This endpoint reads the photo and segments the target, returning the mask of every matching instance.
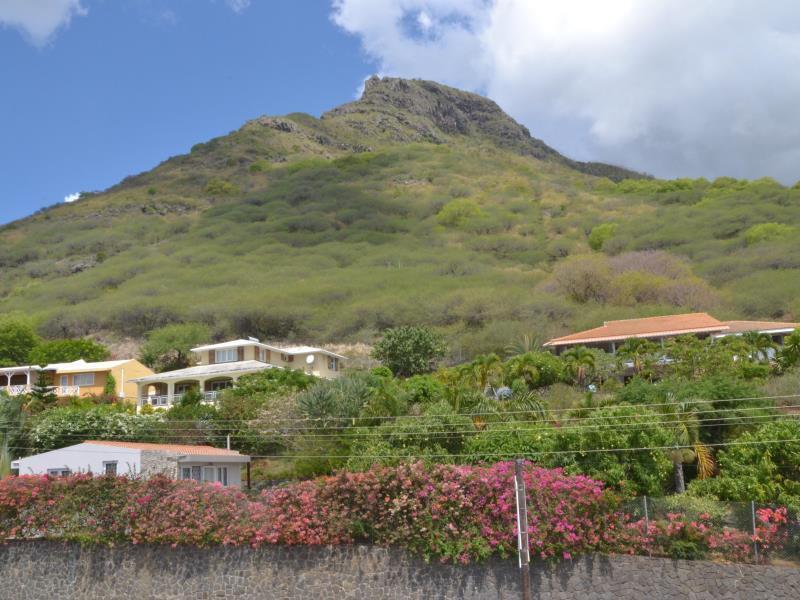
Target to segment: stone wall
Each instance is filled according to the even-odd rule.
[[[142,474],[149,476],[157,474],[162,474],[172,479],[176,479],[178,475],[177,468],[178,453],[161,451],[145,450],[141,450],[141,470]]]
[[[365,546],[323,548],[291,547],[197,549],[144,546],[82,547],[76,543],[36,542],[13,542],[0,547],[0,598],[21,600],[148,599],[238,600],[261,599],[366,599],[515,600],[520,598],[518,568],[514,559],[464,566],[427,564],[397,550]],[[539,600],[623,600],[700,599],[786,600],[800,598],[800,569],[681,561],[622,556],[594,556],[554,564],[537,564],[532,567],[533,598]]]

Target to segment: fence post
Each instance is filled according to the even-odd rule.
[[[515,460],[515,479],[514,477],[517,514],[518,542],[518,554],[522,588],[522,600],[531,600],[529,562],[530,562],[528,528],[527,509],[527,499],[522,469],[523,463],[522,459]]]
[[[754,501],[751,501],[751,512],[752,522],[753,544],[755,563],[758,564],[759,560],[759,554],[758,543],[756,539],[756,526],[755,505]]]

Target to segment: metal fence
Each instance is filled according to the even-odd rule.
[[[723,502],[706,498],[695,498],[684,494],[665,497],[637,497],[623,504],[622,511],[627,514],[632,522],[639,523],[642,531],[653,541],[650,545],[652,554],[692,559],[711,558],[747,563],[800,565],[800,513],[781,506],[752,502]]]

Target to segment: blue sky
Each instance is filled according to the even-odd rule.
[[[352,99],[365,76],[376,74],[430,79],[487,95],[538,137],[571,158],[609,162],[664,177],[773,177],[790,186],[800,178],[800,2],[796,0],[701,2],[692,0],[231,0],[0,0],[0,223],[19,218],[76,192],[102,189],[212,137],[229,132],[254,116],[301,111],[316,114]]]
[[[42,207],[60,202],[69,193],[102,189],[131,174],[147,170],[168,157],[187,151],[193,144],[238,128],[243,122],[258,115],[306,112],[316,115],[329,108],[352,99],[363,78],[375,70],[360,50],[357,38],[344,32],[330,21],[331,3],[319,0],[296,2],[254,2],[238,12],[221,0],[82,1],[87,14],[76,17],[42,43],[18,27],[0,27],[0,223],[23,217]]]

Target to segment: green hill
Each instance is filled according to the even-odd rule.
[[[527,332],[541,337],[607,319],[689,309],[709,309],[721,317],[800,318],[800,190],[769,180],[655,180],[615,166],[572,161],[533,137],[490,100],[431,82],[372,78],[362,98],[316,118],[303,114],[258,118],[231,134],[194,146],[189,154],[172,158],[101,193],[86,193],[75,203],[55,206],[0,228],[0,312],[33,315],[44,335],[54,337],[110,330],[133,337],[171,321],[206,321],[220,333],[321,341],[370,341],[383,328],[404,323],[429,323],[448,334],[458,356],[500,347]]]

